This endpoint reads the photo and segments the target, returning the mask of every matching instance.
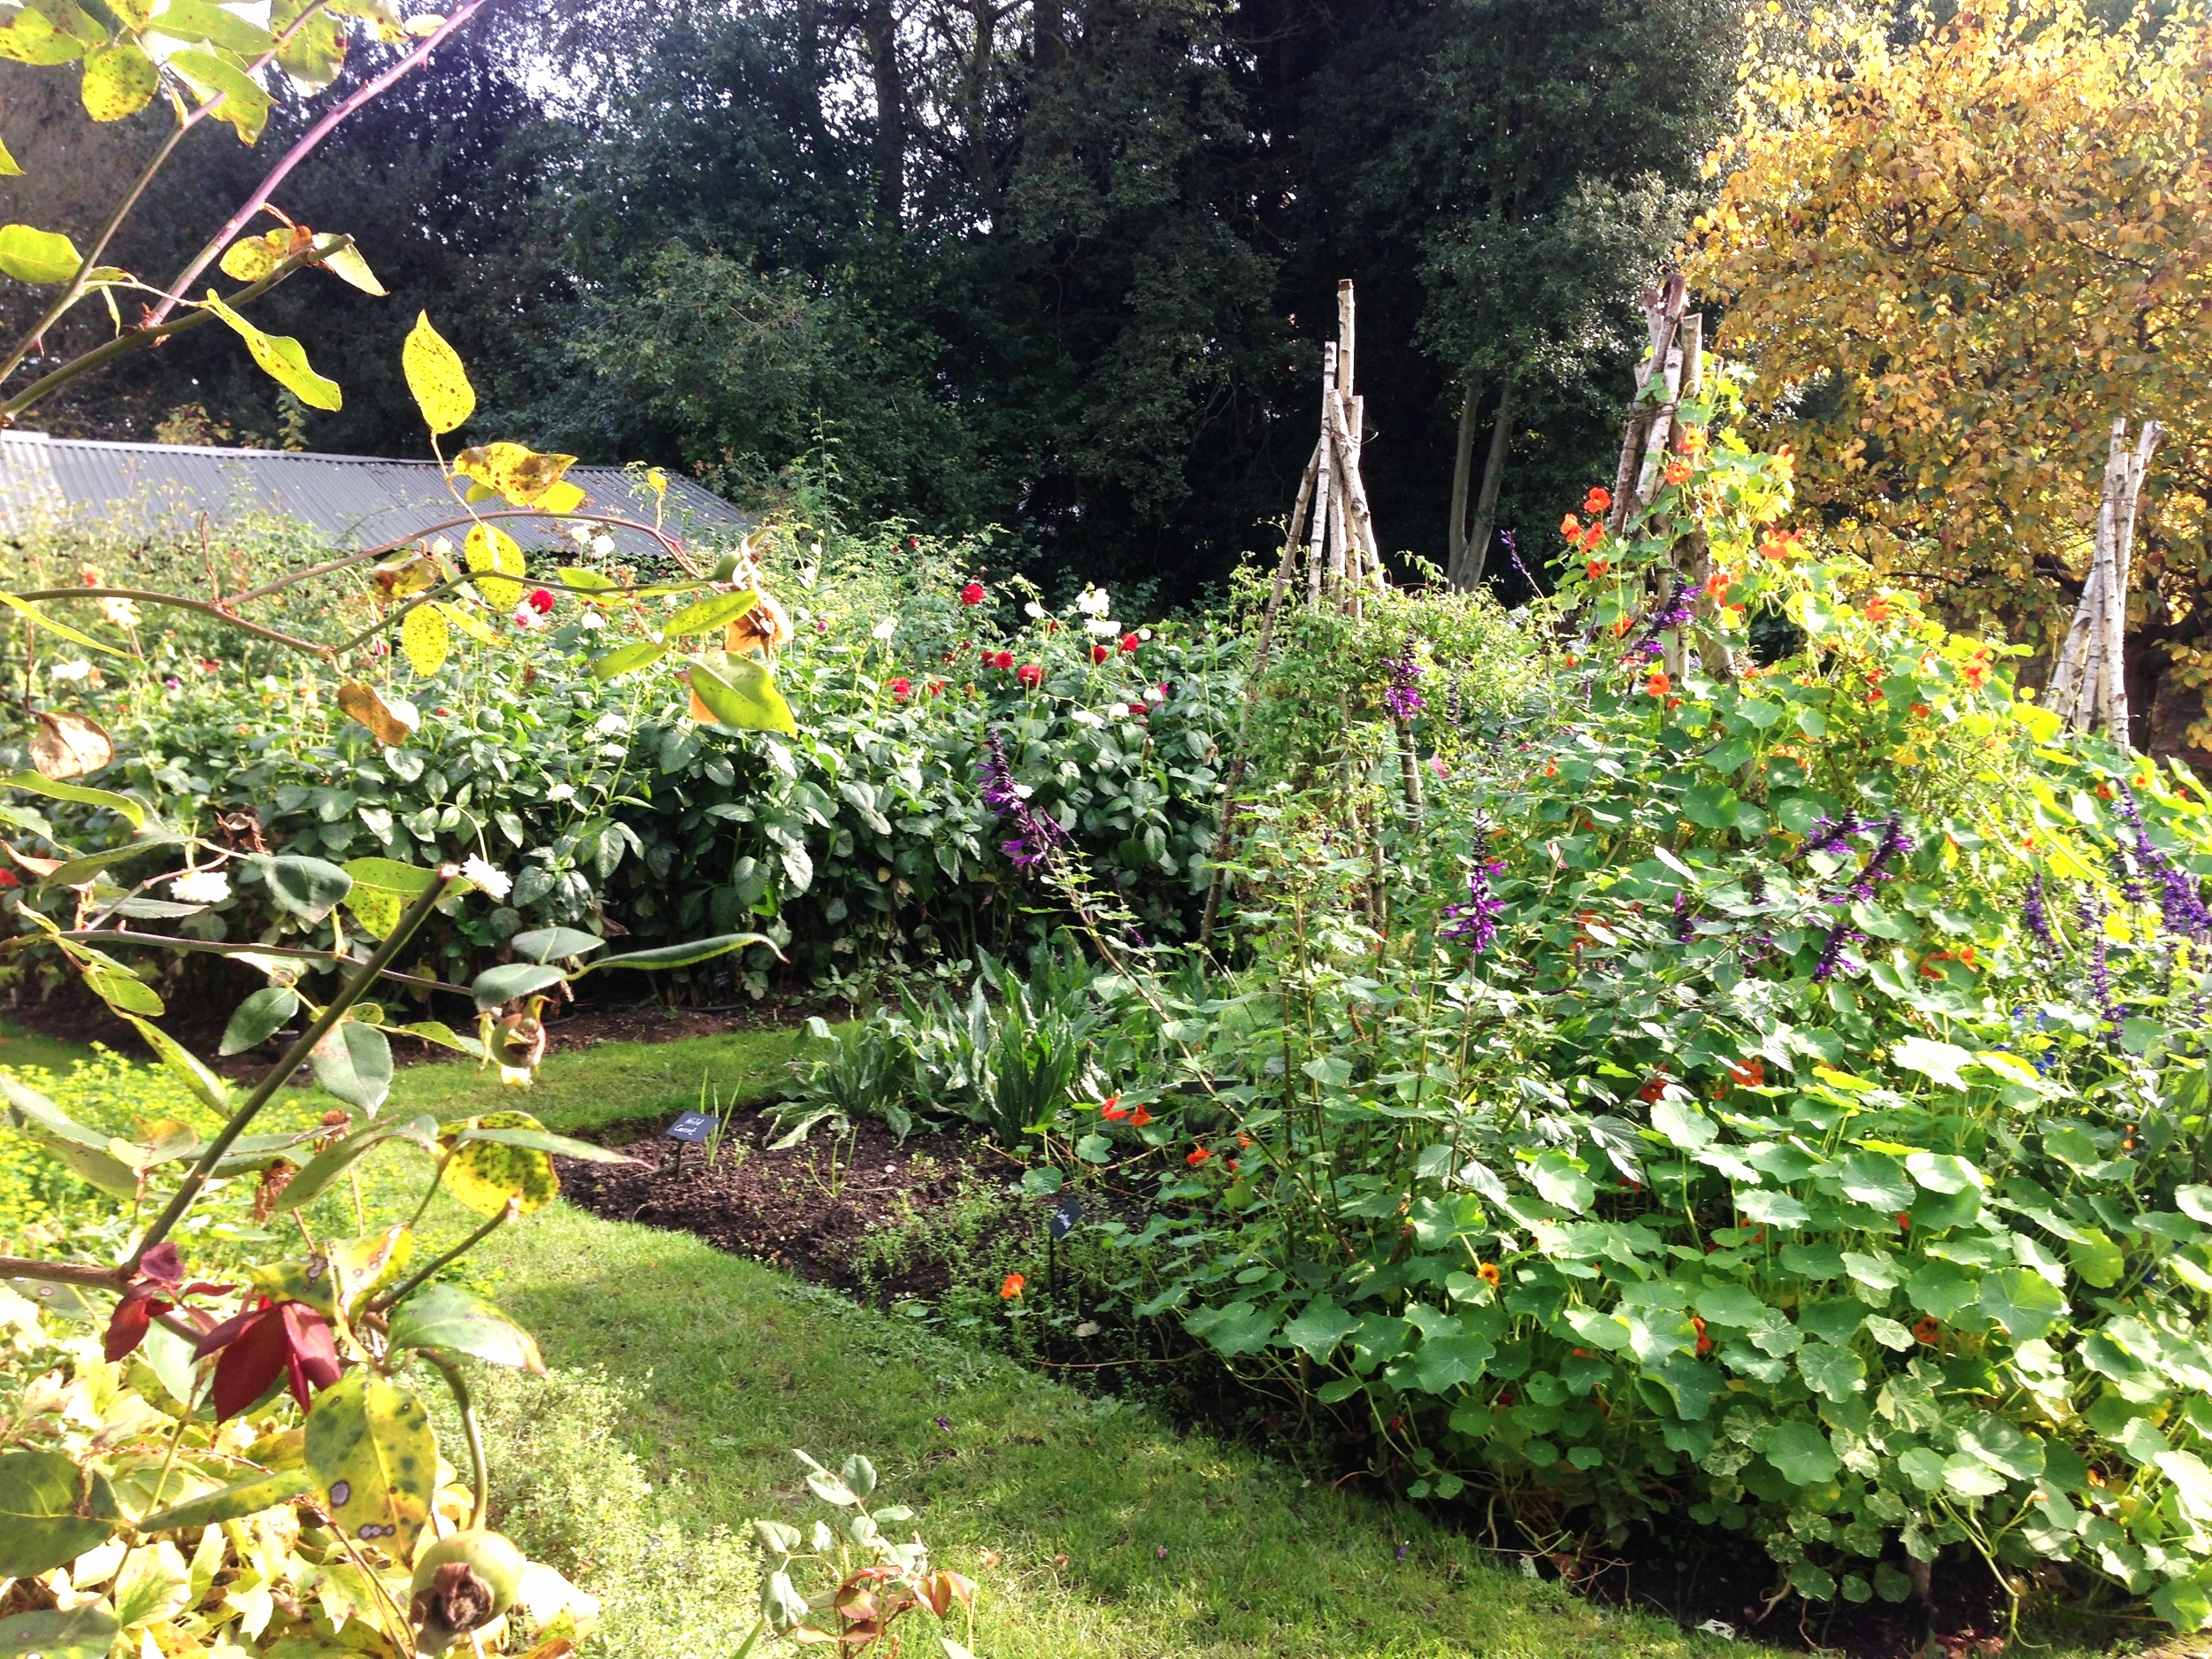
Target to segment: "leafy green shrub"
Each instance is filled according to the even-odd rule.
[[[1019,940],[1032,927],[977,790],[987,732],[1002,731],[1020,778],[1147,920],[1171,935],[1190,925],[1194,864],[1210,842],[1219,749],[1240,691],[1238,640],[1197,629],[1137,629],[1076,606],[1001,626],[1016,602],[964,603],[961,565],[975,546],[916,551],[895,576],[874,541],[838,537],[787,576],[799,631],[780,667],[779,682],[805,718],[796,736],[700,726],[664,677],[594,678],[586,665],[624,637],[567,599],[532,654],[454,653],[419,687],[396,664],[388,694],[412,695],[424,718],[403,747],[382,746],[309,678],[157,662],[75,699],[112,728],[121,757],[99,781],[138,794],[173,824],[212,836],[221,815],[250,808],[273,847],[338,861],[380,856],[415,864],[477,856],[512,880],[510,893],[456,905],[426,933],[426,965],[461,979],[519,930],[549,925],[626,929],[649,941],[759,926],[814,978],[834,979],[884,963],[956,960]],[[183,930],[219,940],[303,930],[247,880]],[[130,832],[114,815],[64,804],[51,812],[58,833],[119,843]],[[764,947],[738,965],[737,983],[758,995],[775,959]]]

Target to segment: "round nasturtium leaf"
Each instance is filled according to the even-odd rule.
[[[445,1183],[453,1198],[472,1211],[488,1217],[499,1213],[513,1199],[520,1214],[531,1214],[558,1194],[559,1182],[549,1156],[538,1149],[486,1141],[460,1141],[458,1136],[469,1128],[537,1130],[542,1127],[531,1115],[519,1112],[501,1112],[472,1118],[450,1127],[442,1138],[454,1149],[445,1170]]]

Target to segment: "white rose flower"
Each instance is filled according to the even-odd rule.
[[[1148,641],[1152,636],[1152,632],[1148,626],[1137,630],[1138,637],[1141,641]]]
[[[87,679],[90,675],[92,666],[88,660],[77,659],[54,664],[47,672],[50,679],[59,680],[79,680]]]
[[[511,889],[511,879],[504,872],[489,864],[479,856],[471,856],[462,866],[462,875],[495,902],[504,902]]]
[[[1110,609],[1110,600],[1106,591],[1087,585],[1077,601],[1079,610],[1087,617],[1104,617]]]
[[[887,641],[894,638],[897,628],[896,618],[887,617],[879,621],[872,631],[873,638],[879,641]]]
[[[606,626],[606,618],[597,610],[587,607],[580,615],[579,619],[580,626],[588,630],[599,630]]]
[[[190,903],[217,903],[229,897],[232,890],[226,876],[218,870],[196,870],[176,878],[169,883],[173,896],[177,901]]]
[[[1087,619],[1085,625],[1086,632],[1093,636],[1110,637],[1119,632],[1119,625],[1113,620],[1094,617]]]
[[[1032,618],[1041,619],[1047,615],[1045,609],[1039,602],[1033,600],[1025,604],[1025,613]]]

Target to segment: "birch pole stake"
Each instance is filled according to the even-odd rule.
[[[2111,732],[2124,745],[2128,741],[2129,716],[2124,673],[2124,634],[2133,539],[2140,488],[2162,433],[2158,421],[2144,421],[2132,455],[2126,446],[2126,418],[2115,419],[2108,441],[2107,469],[2098,511],[2092,560],[2074,619],[2053,671],[2046,706],[2079,730]]]
[[[1320,608],[1328,528],[1331,521],[1330,504],[1334,479],[1334,449],[1328,437],[1327,417],[1333,401],[1336,370],[1337,343],[1330,342],[1325,347],[1322,408],[1324,428],[1318,451],[1319,463],[1315,490],[1308,556],[1309,607],[1317,611]]]

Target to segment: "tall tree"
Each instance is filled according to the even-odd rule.
[[[2212,114],[2205,103],[2212,29],[2195,11],[2109,27],[2055,0],[2008,10],[1960,13],[1946,26],[1900,40],[1882,29],[1811,42],[1825,66],[1794,65],[1755,85],[1717,204],[1701,221],[1687,271],[1699,288],[1729,304],[1721,342],[1756,362],[1769,422],[1797,449],[1800,498],[1822,509],[1830,534],[1861,547],[1898,579],[1925,584],[1954,613],[2008,626],[2048,654],[2079,591],[2112,418],[2157,419],[2168,432],[2144,494],[2128,656],[2138,744],[2212,763],[2212,560],[2204,516],[2212,480]]]

